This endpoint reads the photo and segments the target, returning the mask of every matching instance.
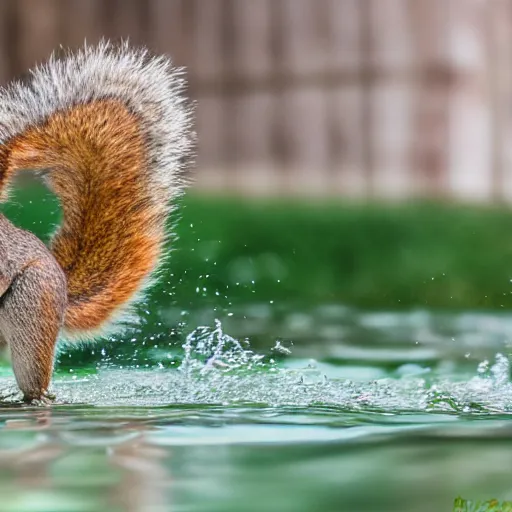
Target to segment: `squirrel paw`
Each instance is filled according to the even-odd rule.
[[[24,397],[23,400],[27,405],[42,407],[47,407],[53,404],[56,398],[54,394],[47,392],[41,396],[37,398]]]

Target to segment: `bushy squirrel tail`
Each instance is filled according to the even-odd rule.
[[[85,47],[76,53],[67,53],[61,58],[52,57],[46,64],[33,70],[27,84],[16,83],[0,92],[0,189],[4,199],[10,178],[18,169],[40,170],[61,203],[63,219],[49,246],[67,276],[68,302],[64,324],[65,334],[75,337],[87,337],[115,323],[145,288],[162,258],[162,250],[166,237],[165,225],[174,198],[183,187],[183,171],[190,163],[194,142],[190,108],[183,94],[184,82],[181,70],[174,68],[166,58],[150,56],[146,50],[131,49],[126,42],[118,46],[103,42],[97,46]]]

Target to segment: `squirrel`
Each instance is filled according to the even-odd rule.
[[[164,257],[163,250],[166,239],[166,222],[172,210],[173,201],[185,186],[184,172],[192,162],[195,137],[192,127],[192,108],[185,96],[184,70],[173,67],[168,57],[151,55],[146,48],[132,48],[126,41],[118,45],[104,41],[94,46],[86,45],[75,52],[66,50],[61,57],[52,56],[47,63],[32,70],[26,83],[14,83],[0,90],[0,201],[7,200],[8,184],[18,170],[36,170],[61,203],[62,221],[47,247],[33,234],[16,227],[0,213],[0,343],[9,350],[16,381],[26,402],[47,401],[53,371],[56,342],[62,333],[68,338],[89,339],[109,328],[119,328],[120,320],[148,287]]]

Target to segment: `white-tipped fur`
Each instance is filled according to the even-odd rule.
[[[169,59],[162,56],[153,56],[145,49],[134,49],[125,41],[118,45],[103,41],[94,47],[86,45],[77,52],[65,52],[63,57],[52,56],[47,63],[32,69],[27,83],[15,82],[5,88],[0,88],[0,145],[29,128],[45,122],[51,115],[78,105],[104,99],[115,99],[121,101],[138,117],[144,136],[149,163],[148,186],[151,195],[166,213],[170,213],[172,207],[171,200],[179,194],[185,184],[183,172],[191,163],[195,138],[192,128],[191,106],[184,94],[185,82],[182,69],[173,67]],[[72,337],[82,339],[108,334],[114,328],[118,329],[131,315],[132,306],[143,297],[144,293],[160,271],[158,267],[129,303],[120,307],[111,321],[93,333]],[[165,261],[164,254],[159,263]]]
[[[52,55],[47,63],[32,69],[30,80],[26,83],[15,82],[6,88],[0,89],[0,143],[4,143],[12,137],[23,132],[28,128],[43,122],[55,112],[64,111],[74,106],[108,98],[122,101],[140,120],[143,131],[147,134],[145,138],[150,162],[150,184],[160,202],[164,196],[170,200],[182,185],[182,170],[192,155],[193,137],[191,129],[191,110],[183,93],[185,82],[182,69],[173,67],[169,59],[162,56],[151,56],[146,49],[132,49],[126,41],[117,46],[106,40],[95,46],[85,46],[76,53],[67,52],[62,59]]]

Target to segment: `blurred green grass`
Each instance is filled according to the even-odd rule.
[[[491,500],[483,502],[481,501],[477,502],[473,502],[463,499],[459,497],[455,501],[454,505],[453,512],[512,512],[512,502],[500,502],[497,500]]]
[[[173,219],[172,251],[159,285],[152,291],[150,300],[161,308],[171,305],[186,309],[215,305],[220,308],[233,304],[261,301],[283,301],[305,305],[338,302],[364,308],[392,309],[418,307],[441,309],[495,309],[512,307],[512,212],[500,207],[475,207],[428,203],[388,204],[356,204],[339,201],[303,202],[296,200],[254,200],[226,197],[207,197],[189,193],[179,201],[178,214]],[[11,201],[1,208],[16,224],[30,230],[45,240],[59,220],[60,212],[56,201],[43,186],[31,183],[15,189]]]

